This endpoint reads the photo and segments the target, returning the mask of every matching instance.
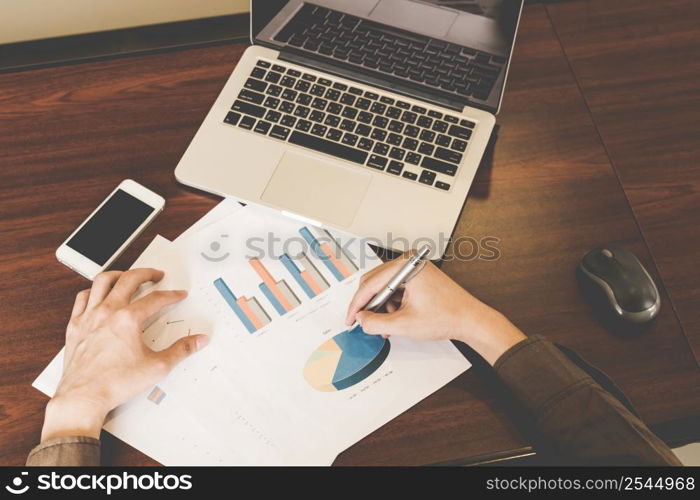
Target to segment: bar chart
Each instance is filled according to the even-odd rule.
[[[252,257],[249,261],[250,264],[263,281],[258,285],[263,293],[279,314],[283,315],[300,305],[300,301],[288,285],[285,280],[275,280],[269,271],[259,259]]]
[[[284,254],[279,258],[283,264],[309,298],[313,298],[330,287],[328,282],[304,253],[300,253],[294,260],[288,254]],[[303,267],[301,268],[297,265],[297,261]]]
[[[325,229],[316,228],[312,231],[309,227],[304,227],[298,230],[302,236],[310,246],[314,254],[319,258],[338,281],[342,281],[357,272],[358,268],[349,256],[345,252],[340,244]]]
[[[246,328],[249,333],[254,333],[261,328],[270,322],[270,317],[259,303],[256,298],[247,298],[243,296],[237,298],[233,293],[226,282],[221,278],[214,280],[214,285],[219,293]]]

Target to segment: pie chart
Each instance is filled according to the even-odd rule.
[[[311,387],[319,391],[329,392],[343,390],[363,380],[375,372],[388,356],[390,349],[390,344],[389,340],[377,335],[368,335],[358,326],[353,329],[344,331],[327,340],[312,353],[304,367],[303,373],[304,377]]]

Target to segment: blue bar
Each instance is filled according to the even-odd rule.
[[[235,296],[222,278],[219,278],[214,281],[214,285],[233,311],[238,317],[250,333],[254,333],[257,329],[255,327],[237,303]]]
[[[295,279],[302,288],[309,298],[313,298],[316,295],[303,278],[300,271],[298,267],[291,259],[287,254],[283,254],[280,258],[281,261],[285,266],[289,272]]]
[[[267,298],[272,304],[276,310],[280,315],[284,315],[287,312],[280,302],[277,299],[269,288],[265,283],[260,283],[259,287]]]
[[[346,278],[343,275],[330,260],[321,250],[321,245],[306,226],[298,230],[310,246],[315,255],[322,261],[335,277],[338,281],[342,281]]]

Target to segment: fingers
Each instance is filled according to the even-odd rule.
[[[209,341],[209,337],[203,334],[199,334],[181,338],[166,349],[159,352],[158,356],[165,364],[169,373],[176,365],[195,352],[205,347]]]
[[[183,290],[169,290],[167,291],[154,291],[136,301],[127,307],[134,315],[139,324],[143,323],[149,317],[167,306],[183,300],[187,296],[187,292]]]
[[[97,275],[94,279],[87,305],[88,309],[94,307],[102,302],[107,296],[114,285],[123,273],[120,271],[109,271],[107,272],[103,272]]]
[[[82,314],[85,310],[87,306],[90,293],[90,289],[86,289],[79,292],[76,296],[70,318],[72,319]]]
[[[137,268],[125,272],[121,275],[109,294],[108,300],[116,305],[127,305],[132,296],[142,284],[151,281],[156,282],[162,279],[164,275],[163,271],[150,268]]]
[[[348,307],[345,321],[348,326],[354,322],[356,314],[378,293],[405,263],[408,253],[407,253],[398,258],[383,264],[363,276],[358,289],[352,299]]]
[[[409,324],[410,322],[406,310],[397,310],[399,311],[388,313],[375,313],[368,311],[361,311],[357,313],[357,319],[365,333],[385,336],[394,335],[406,335],[410,330]]]

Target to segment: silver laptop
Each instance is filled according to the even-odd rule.
[[[245,52],[175,170],[176,179],[187,185],[272,209],[308,223],[339,229],[365,237],[399,251],[425,241],[435,242],[434,250],[440,254],[453,230],[494,127],[501,100],[523,1],[519,0],[251,0],[251,46]]]

